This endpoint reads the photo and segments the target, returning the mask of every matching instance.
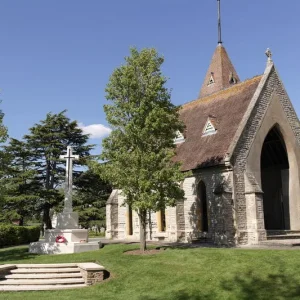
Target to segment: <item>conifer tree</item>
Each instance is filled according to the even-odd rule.
[[[74,210],[78,212],[79,216],[79,223],[85,228],[91,227],[92,225],[97,223],[100,226],[105,226],[105,214],[106,202],[112,190],[111,185],[103,180],[100,176],[89,169],[81,174],[74,182],[74,184],[76,187],[74,192],[73,201]]]
[[[8,163],[8,158],[5,152],[4,151],[0,151],[0,180],[1,180],[6,177],[6,171]],[[7,127],[3,124],[4,114],[2,110],[0,110],[0,143],[4,143],[7,140],[8,136],[8,132]],[[4,185],[0,184],[0,206],[4,201],[5,189]],[[0,218],[1,220],[1,215]]]
[[[1,183],[5,188],[4,201],[1,208],[3,217],[10,222],[15,219],[20,220],[19,225],[22,226],[26,217],[32,217],[36,211],[35,207],[39,197],[37,193],[40,187],[39,182],[35,180],[37,173],[33,168],[34,164],[33,158],[33,154],[30,150],[25,142],[11,138],[8,145],[4,146],[4,151],[2,152],[6,157],[6,161],[5,176],[2,178]]]
[[[34,125],[30,130],[29,134],[25,135],[25,139],[33,154],[35,163],[34,170],[38,173],[37,178],[41,186],[38,192],[40,197],[39,204],[39,209],[43,215],[43,221],[46,225],[47,230],[52,228],[50,213],[50,209],[62,202],[63,197],[59,189],[64,182],[65,176],[65,161],[60,161],[59,156],[66,153],[67,146],[72,146],[75,153],[80,156],[80,161],[74,161],[74,166],[85,165],[92,149],[94,145],[87,145],[89,135],[83,133],[82,129],[78,127],[77,121],[72,121],[65,115],[67,111],[63,111],[57,114],[48,113],[45,120],[40,121],[40,123]],[[80,173],[80,171],[74,171],[74,177]]]
[[[107,120],[112,129],[110,136],[103,140],[103,148],[102,159],[108,162],[98,168],[98,173],[103,171],[106,179],[122,191],[125,197],[125,203],[138,213],[140,225],[140,247],[143,252],[146,248],[146,238],[147,216],[150,211],[164,210],[166,206],[174,206],[177,200],[183,198],[184,194],[178,183],[183,180],[184,175],[180,170],[180,165],[171,161],[174,154],[174,141],[177,131],[183,131],[183,126],[179,119],[179,108],[170,102],[170,92],[166,86],[167,79],[162,75],[161,66],[164,60],[155,49],[145,49],[140,52],[133,47],[129,57],[125,57],[125,64],[113,71],[106,89],[106,98],[112,103],[104,106]]]

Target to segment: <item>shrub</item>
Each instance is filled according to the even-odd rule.
[[[2,224],[4,225],[0,225],[0,247],[18,245],[25,244],[38,241],[39,240],[40,232],[40,227],[38,226],[21,226]]]

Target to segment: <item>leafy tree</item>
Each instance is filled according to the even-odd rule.
[[[35,164],[34,169],[38,173],[37,178],[41,186],[38,192],[40,197],[38,208],[43,214],[43,221],[46,225],[47,230],[52,228],[50,213],[50,209],[63,200],[62,194],[59,189],[63,183],[65,178],[65,162],[60,160],[59,156],[66,153],[67,145],[72,146],[75,153],[80,156],[80,160],[74,162],[74,166],[85,165],[90,154],[89,152],[93,147],[93,145],[86,145],[89,135],[83,134],[82,129],[78,128],[77,121],[71,121],[65,114],[65,110],[57,114],[48,113],[45,120],[40,121],[40,123],[34,125],[30,130],[30,134],[25,135],[25,139],[34,155]],[[75,171],[74,178],[81,172]]]
[[[138,213],[140,225],[140,243],[141,251],[146,250],[146,235],[147,215],[148,211],[157,211],[163,209],[167,206],[174,206],[177,200],[183,198],[184,194],[178,183],[186,176],[180,171],[180,165],[171,161],[174,154],[174,140],[177,131],[183,131],[183,125],[179,120],[179,107],[174,106],[170,101],[170,92],[166,87],[167,78],[163,76],[160,68],[164,60],[154,49],[145,49],[139,52],[136,48],[132,48],[130,56],[125,58],[125,64],[113,71],[106,89],[106,98],[113,103],[104,106],[107,120],[113,129],[109,137],[103,140],[103,148],[102,159],[109,162],[97,168],[98,172],[103,169],[105,178],[115,186],[121,189],[126,198],[125,203]]]
[[[100,177],[100,176],[89,169],[81,174],[74,182],[76,189],[74,193],[73,200],[74,210],[79,213],[79,222],[83,227],[87,228],[96,223],[101,226],[105,226],[105,212],[106,202],[112,190],[111,186]]]
[[[33,168],[33,155],[25,142],[12,138],[8,145],[4,146],[3,154],[6,155],[6,169],[4,178],[1,180],[1,184],[5,187],[4,202],[2,206],[2,213],[7,220],[11,221],[18,218],[20,221],[19,225],[22,226],[26,217],[33,216],[35,209],[35,204],[39,197],[36,193],[36,191],[39,187],[39,182],[35,181],[36,172]]]

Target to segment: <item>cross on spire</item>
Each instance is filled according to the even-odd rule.
[[[221,7],[220,0],[217,0],[218,6],[218,44],[222,44],[221,28]]]
[[[272,62],[272,53],[270,49],[268,47],[265,53],[268,58],[268,62]]]

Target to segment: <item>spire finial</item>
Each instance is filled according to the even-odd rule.
[[[222,45],[220,44],[222,44],[221,29],[221,9],[220,0],[217,0],[218,4],[218,44]]]
[[[268,58],[268,62],[272,62],[272,53],[270,49],[271,48],[267,48],[266,52],[265,53]]]

